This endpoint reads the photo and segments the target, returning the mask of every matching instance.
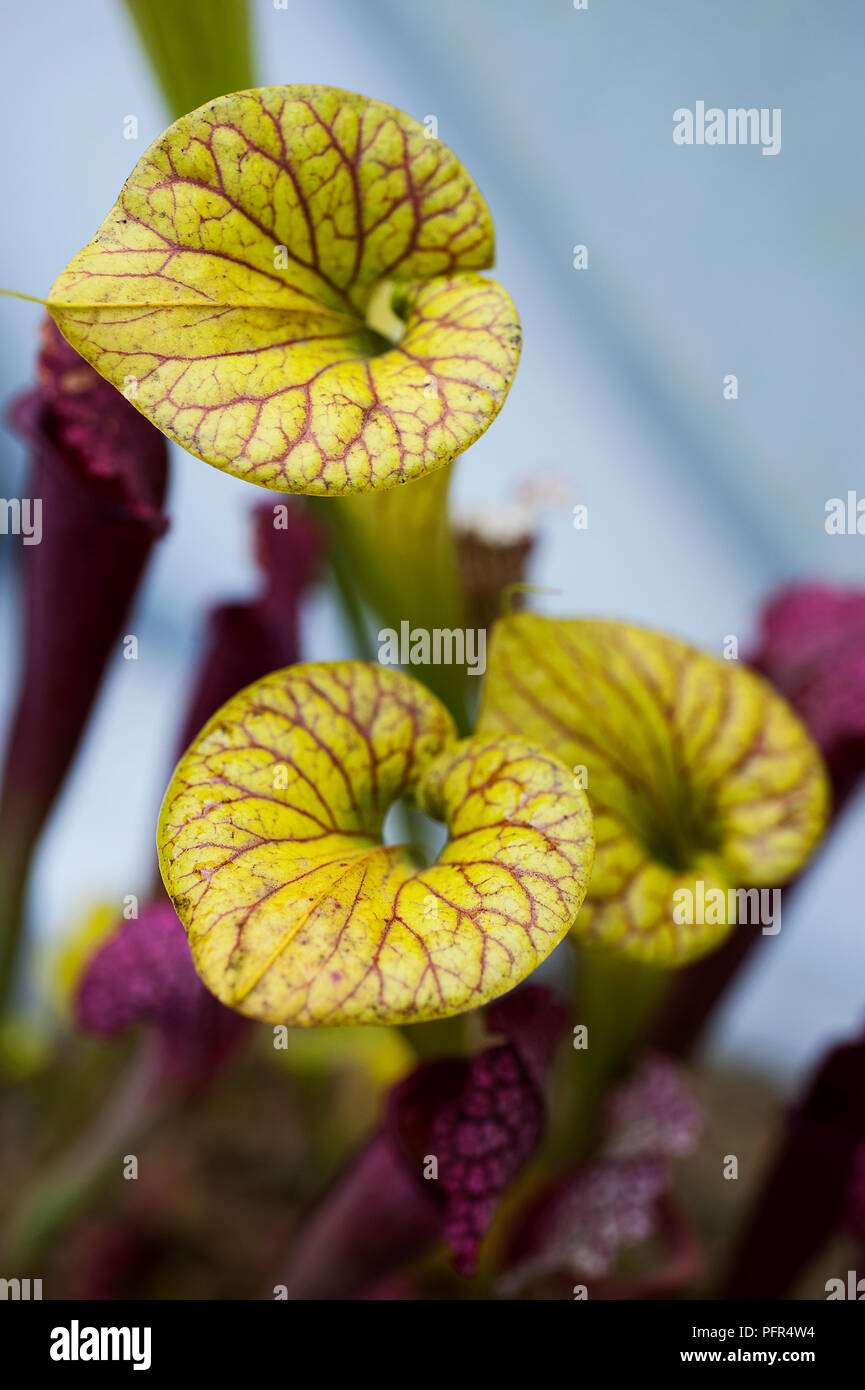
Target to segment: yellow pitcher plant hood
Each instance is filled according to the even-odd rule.
[[[505,617],[494,628],[477,734],[488,737],[518,734],[546,747],[572,769],[575,780],[587,788],[597,839],[595,866],[586,902],[575,925],[574,935],[651,964],[676,967],[711,950],[730,929],[730,921],[677,921],[674,895],[683,890],[705,897],[713,889],[778,887],[801,867],[822,833],[828,812],[828,784],[820,754],[794,713],[764,680],[733,662],[715,660],[665,635],[612,621],[556,620],[525,614]]]
[[[568,932],[585,896],[593,855],[592,819],[585,796],[561,762],[520,737],[472,737],[457,742],[451,716],[426,688],[401,673],[356,660],[330,664],[301,664],[269,675],[232,698],[214,715],[182,758],[165,796],[158,827],[159,856],[165,886],[187,931],[197,970],[206,986],[224,1003],[253,1018],[294,1025],[404,1023],[450,1016],[481,1005],[512,988],[539,964]],[[382,844],[382,822],[391,803],[405,795],[448,827],[448,841],[433,865],[422,867],[405,847]]]
[[[504,402],[517,366],[521,334],[515,308],[504,288],[477,273],[494,262],[494,234],[488,208],[473,181],[451,151],[411,117],[378,101],[324,86],[261,87],[221,97],[175,122],[142,156],[96,235],[57,278],[47,308],[70,343],[162,431],[201,459],[236,476],[282,492],[337,495],[393,487],[448,464],[486,430]],[[403,332],[397,345],[381,335],[369,319],[374,293],[389,285]]]

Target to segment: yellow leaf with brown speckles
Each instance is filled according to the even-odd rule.
[[[279,491],[335,495],[392,487],[446,465],[484,432],[502,406],[516,369],[520,340],[518,317],[506,290],[476,272],[493,264],[494,231],[484,199],[456,157],[415,120],[379,102],[326,86],[265,87],[224,96],[175,122],[140,160],[95,237],[60,275],[49,294],[48,309],[71,344],[166,434],[200,458],[228,472]],[[380,334],[383,289],[403,328],[397,343]]]
[[[664,635],[611,621],[556,620],[525,614],[506,617],[494,628],[477,734],[491,736],[521,735],[546,747],[572,769],[576,781],[586,788],[595,823],[596,862],[588,895],[573,935],[660,967],[679,965],[712,949],[742,915],[759,931],[757,897],[745,899],[736,890],[775,889],[802,866],[825,827],[829,787],[819,752],[787,704],[765,681],[734,663],[716,660]]]
[[[232,698],[208,723],[181,761],[166,794],[159,822],[158,845],[164,884],[187,931],[197,971],[208,988],[224,1003],[254,1018],[294,1025],[405,1023],[455,1015],[503,994],[531,972],[566,934],[584,898],[593,855],[592,814],[566,769],[547,753],[516,737],[456,739],[450,714],[428,690],[405,675],[361,662],[298,665],[269,675]],[[400,796],[413,797],[422,810],[447,824],[449,838],[434,864],[424,868],[405,847],[381,844],[385,812]]]

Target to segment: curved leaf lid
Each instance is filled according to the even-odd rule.
[[[95,236],[58,277],[47,307],[69,342],[168,436],[215,467],[278,491],[334,495],[392,487],[446,465],[484,432],[502,405],[517,367],[520,325],[506,290],[476,272],[493,264],[494,238],[488,209],[475,184],[454,155],[412,118],[380,102],[327,86],[268,87],[226,95],[175,122],[142,157]],[[391,306],[404,325],[397,345],[376,330],[376,291],[395,284]]]

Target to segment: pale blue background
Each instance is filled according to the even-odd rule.
[[[604,612],[664,627],[716,651],[728,632],[746,641],[758,600],[788,576],[864,577],[865,538],[825,536],[824,501],[864,484],[862,461],[863,189],[861,131],[862,6],[853,0],[724,0],[593,0],[583,13],[566,0],[291,0],[284,11],[257,0],[254,9],[261,81],[331,83],[385,99],[421,119],[430,114],[487,195],[498,229],[498,274],[519,305],[525,332],[524,359],[503,416],[458,467],[458,506],[493,507],[544,468],[566,480],[572,500],[547,510],[534,580],[562,591],[542,604],[556,612]],[[245,520],[252,490],[175,450],[170,539],[162,543],[131,627],[141,638],[139,662],[116,660],[85,750],[43,846],[32,905],[34,934],[51,937],[94,897],[146,890],[154,821],[202,615],[210,602],[247,592],[253,582]],[[0,284],[39,296],[99,224],[136,159],[167,121],[123,9],[109,0],[2,1]],[[790,1081],[828,1040],[853,1026],[865,1011],[865,946],[861,935],[861,808],[848,821],[716,1031],[712,1046],[728,1057],[756,1059]],[[783,148],[774,159],[753,148],[681,148],[672,143],[672,112],[701,98],[707,105],[781,107]],[[29,382],[39,308],[0,299],[0,401]],[[305,613],[306,655],[343,656],[344,639],[328,597],[319,596]],[[0,661],[6,698],[13,637],[8,542],[0,538]],[[0,454],[0,495],[21,489],[21,447],[5,433]],[[572,530],[570,504],[589,504],[589,532]],[[573,244],[589,245],[589,271],[572,270]],[[722,400],[722,377],[739,375],[740,400]],[[123,120],[132,113],[140,120],[138,142],[123,140]]]

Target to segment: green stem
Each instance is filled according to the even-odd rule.
[[[600,1103],[609,1086],[623,1075],[633,1060],[647,1027],[672,977],[669,970],[645,965],[610,951],[584,949],[578,951],[577,991],[580,1006],[579,1017],[587,1032],[587,1048],[575,1052],[579,1067],[575,1108],[570,1137],[581,1155],[597,1137]]]
[[[188,113],[216,97],[255,86],[247,0],[154,0],[124,0],[149,58],[173,119]]]
[[[346,562],[338,545],[331,544],[329,557],[336,593],[341,605],[352,638],[356,657],[366,661],[374,660],[374,654],[368,625],[356,585],[353,580],[350,567]],[[314,509],[321,520],[328,520],[322,515],[325,504]],[[334,539],[332,528],[328,528],[331,532],[331,541]]]
[[[467,1015],[457,1015],[453,1017],[408,1025],[403,1025],[401,1031],[419,1058],[423,1060],[447,1057],[464,1057],[468,1050],[468,1036]]]
[[[455,553],[448,520],[447,499],[450,469],[443,469],[435,474],[388,491],[333,499],[307,498],[328,533],[331,559],[339,594],[353,632],[363,637],[362,651],[371,652],[369,631],[363,616],[367,608],[387,627],[397,630],[404,619],[414,628],[425,630],[463,628],[465,618]],[[470,731],[470,679],[459,665],[415,665],[410,670],[448,707],[462,736]]]
[[[82,1210],[86,1208],[109,1177],[120,1177],[120,1158],[132,1142],[140,1142],[143,1133],[155,1119],[162,1105],[158,1084],[159,1066],[155,1050],[145,1038],[127,1068],[123,1068],[108,1104],[102,1107],[91,1125],[24,1197],[13,1217],[1,1243],[5,1268],[27,1270]]]
[[[45,819],[23,798],[17,798],[7,785],[4,789],[0,814],[0,1019],[8,1012],[15,985],[25,924],[25,912],[28,882],[35,849]]]
[[[24,927],[24,905],[28,866],[11,865],[5,862],[0,867],[0,1015],[5,1015],[9,1008],[16,977],[18,956]]]

